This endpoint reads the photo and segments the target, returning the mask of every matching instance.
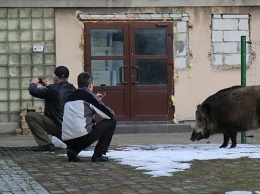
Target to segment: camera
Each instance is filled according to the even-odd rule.
[[[42,84],[43,78],[39,78],[38,76],[39,82],[39,84]]]

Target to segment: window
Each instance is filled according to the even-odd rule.
[[[0,122],[16,122],[20,121],[20,115],[21,107],[36,106],[43,106],[44,104],[43,100],[34,98],[29,94],[28,89],[29,79],[32,77],[42,77],[49,80],[52,80],[53,71],[55,67],[55,59],[54,22],[54,8],[0,8]],[[33,52],[33,46],[42,46],[44,47],[43,51]]]

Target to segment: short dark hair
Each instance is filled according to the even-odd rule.
[[[79,88],[86,87],[91,83],[93,82],[93,77],[90,73],[86,72],[83,72],[79,74],[77,80],[78,86]]]

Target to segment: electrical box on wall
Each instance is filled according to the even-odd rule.
[[[33,52],[43,52],[44,47],[42,46],[33,46]]]

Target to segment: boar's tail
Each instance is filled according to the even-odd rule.
[[[202,109],[203,114],[205,115],[209,115],[211,107],[210,106],[208,103],[204,103],[206,104],[203,104]]]

